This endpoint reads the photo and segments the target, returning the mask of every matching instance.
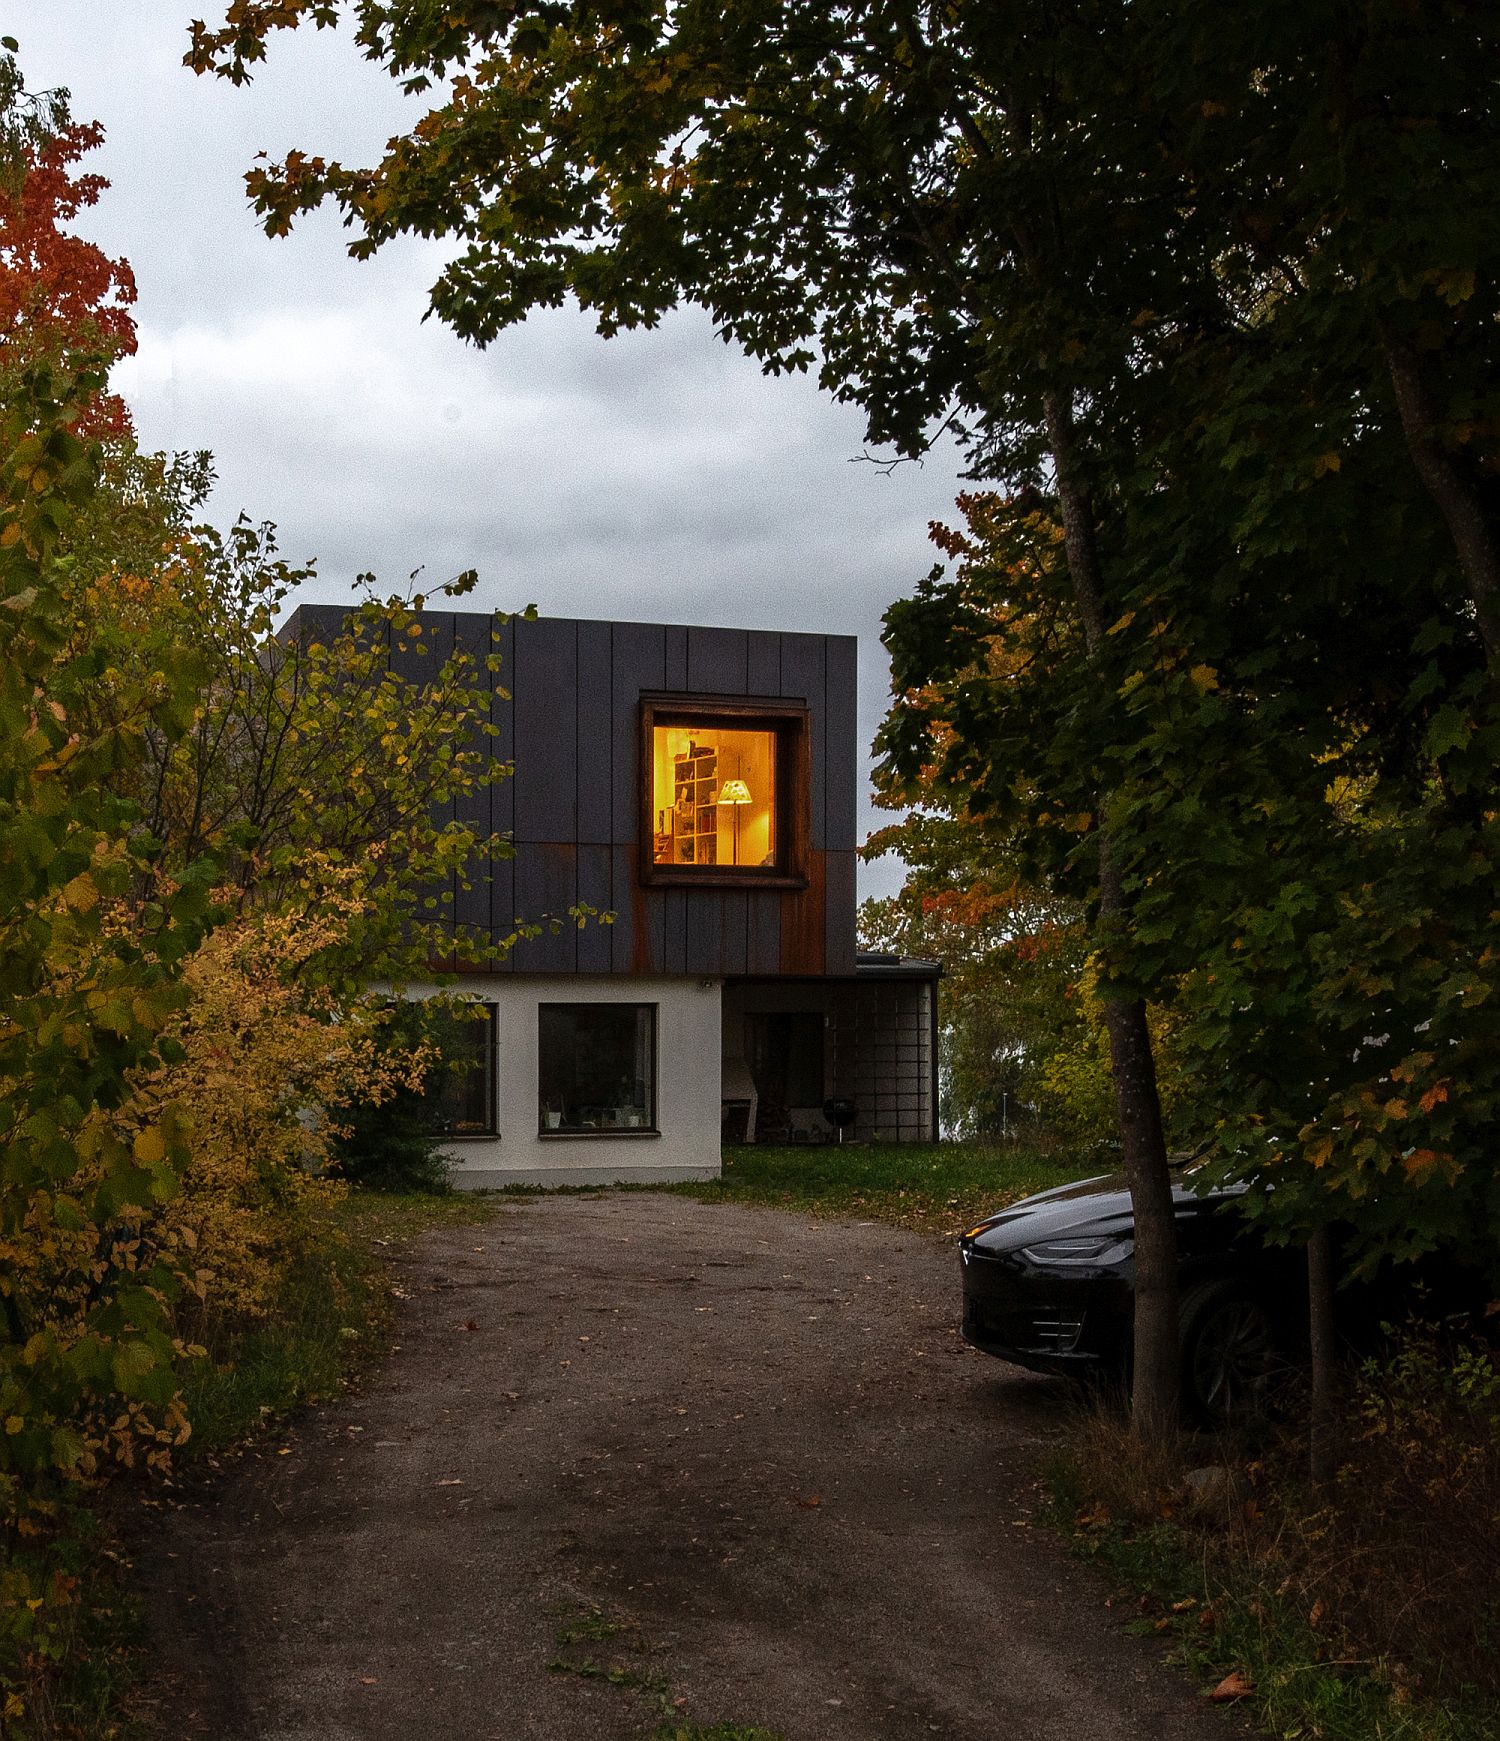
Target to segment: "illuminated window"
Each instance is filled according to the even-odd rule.
[[[793,790],[805,735],[800,709],[769,716],[725,703],[699,710],[648,704],[645,736],[648,861],[653,880],[786,880],[795,867]]]
[[[776,861],[777,756],[775,731],[658,725],[653,731],[653,774],[655,821],[652,859],[656,864],[710,867],[775,867]]]

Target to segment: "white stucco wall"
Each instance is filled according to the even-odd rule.
[[[496,1137],[453,1139],[444,1150],[455,1164],[454,1183],[461,1188],[492,1189],[511,1183],[566,1185],[718,1178],[720,1171],[721,1053],[721,981],[690,978],[624,978],[616,976],[462,976],[444,989],[496,1005]],[[538,1008],[541,1003],[653,1003],[657,1010],[657,1134],[541,1134],[538,1129]],[[419,996],[435,988],[417,986],[407,994]]]

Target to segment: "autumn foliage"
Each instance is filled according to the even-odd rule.
[[[67,228],[79,214],[95,204],[109,183],[96,173],[78,173],[75,166],[103,141],[103,128],[96,122],[68,122],[46,136],[25,140],[0,177],[0,366],[8,373],[43,355],[62,356],[82,350],[109,361],[136,353],[136,329],[131,310],[137,298],[134,276],[127,261],[113,258]],[[78,421],[83,434],[117,436],[130,432],[130,415],[118,395],[101,391]]]

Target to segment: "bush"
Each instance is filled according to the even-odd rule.
[[[387,1005],[379,1044],[386,1051],[403,1057],[424,1052],[430,1063],[421,1080],[404,1081],[382,1099],[366,1098],[344,1108],[340,1115],[341,1133],[334,1143],[334,1161],[340,1176],[359,1188],[438,1195],[451,1190],[451,1163],[441,1150],[442,1134],[435,1112],[435,1078],[445,1066],[434,1061],[452,1025],[437,1006],[393,998]]]

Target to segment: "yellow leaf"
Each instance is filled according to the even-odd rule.
[[[1132,610],[1124,613],[1107,631],[1108,635],[1113,636],[1121,632],[1133,622],[1136,612]]]
[[[1206,694],[1219,686],[1216,669],[1205,664],[1200,664],[1190,669],[1189,676],[1191,681],[1200,694]]]
[[[136,1159],[144,1166],[156,1165],[166,1158],[166,1144],[159,1128],[152,1127],[138,1132],[133,1142],[133,1151]]]
[[[1330,450],[1319,456],[1314,466],[1314,476],[1319,478],[1330,472],[1338,472],[1341,468],[1341,460],[1338,452]]]
[[[6,1418],[4,1425],[6,1434],[13,1436],[23,1431],[25,1424],[24,1419],[18,1415],[12,1415]]]

